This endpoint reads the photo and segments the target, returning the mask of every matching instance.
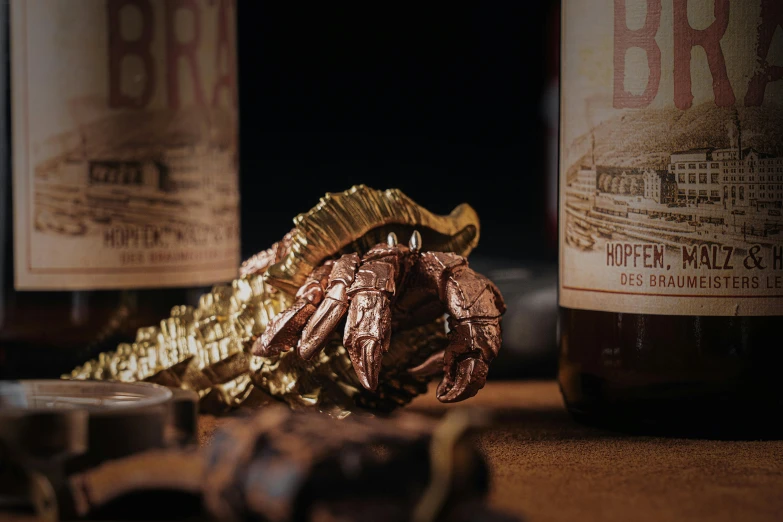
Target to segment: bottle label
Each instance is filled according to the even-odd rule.
[[[563,2],[560,164],[560,305],[569,308],[648,314],[733,316],[738,315],[783,315],[783,3],[779,0],[571,0]]]
[[[235,20],[234,0],[11,0],[11,28],[15,287],[20,290],[78,290],[209,285],[236,277],[240,263]]]

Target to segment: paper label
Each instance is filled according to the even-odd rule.
[[[240,261],[237,153],[237,105],[234,1],[230,0],[14,0],[10,1],[12,90],[15,283],[18,290],[77,290],[208,285],[236,278]]]
[[[563,307],[616,312],[677,315],[783,315],[783,3],[779,0],[566,0],[563,5],[560,183],[560,303]]]

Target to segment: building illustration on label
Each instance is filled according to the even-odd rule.
[[[13,1],[13,35],[15,288],[36,290],[136,288],[211,284],[234,279],[239,262],[238,112],[237,107],[234,3],[228,0],[168,1],[129,0]]]
[[[714,146],[670,152],[668,165],[625,167],[596,164],[594,152],[590,155],[591,163],[572,166],[573,174],[565,189],[565,208],[566,214],[565,241],[570,247],[582,249],[600,249],[605,241],[620,237],[652,242],[674,248],[692,244],[729,245],[741,253],[754,245],[769,247],[783,244],[783,156],[767,153],[743,144],[741,126],[732,120],[726,125],[729,147]]]
[[[727,0],[596,0],[592,2],[566,2],[563,6],[560,162],[560,305],[569,308],[645,314],[746,316],[779,314],[783,308],[783,66],[783,5],[777,0],[734,2]]]
[[[162,136],[155,132],[163,121],[172,119],[172,114],[162,111],[157,115],[146,114],[142,121],[132,122],[127,118],[111,117],[48,141],[64,149],[34,166],[34,227],[40,233],[77,236],[100,235],[106,248],[141,246],[139,227],[154,226],[156,240],[146,239],[147,246],[189,246],[186,240],[199,230],[213,237],[233,235],[238,209],[238,187],[236,175],[229,175],[237,170],[236,147],[232,145],[232,128],[226,128],[210,143],[196,135],[177,134]],[[126,130],[125,134],[114,136],[101,131],[105,128]]]

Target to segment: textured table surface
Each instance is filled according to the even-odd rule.
[[[528,522],[571,521],[710,521],[783,521],[783,441],[720,441],[631,437],[584,427],[572,421],[565,411],[555,382],[523,382],[491,382],[468,404],[490,410],[496,420],[493,426],[477,435],[477,443],[486,456],[492,471],[491,503],[497,508],[520,515]],[[438,403],[433,393],[417,400],[409,409],[430,415],[438,415],[458,405],[446,406]],[[222,420],[203,415],[200,425],[200,441],[205,445]]]

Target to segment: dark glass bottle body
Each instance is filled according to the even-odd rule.
[[[640,433],[750,438],[783,435],[778,420],[783,411],[781,330],[783,325],[781,208],[783,204],[783,93],[776,65],[783,52],[772,36],[781,24],[771,1],[723,2],[648,2],[631,7],[631,3],[576,0],[562,3],[559,206],[560,210],[559,383],[568,410],[581,422]]]
[[[702,436],[761,437],[781,434],[778,420],[783,411],[783,389],[780,384],[783,367],[780,332],[783,321],[780,317],[715,317],[627,314],[560,308],[560,356],[559,383],[569,411],[579,420],[600,426],[637,432]]]
[[[57,378],[100,352],[115,349],[118,343],[134,341],[137,328],[156,325],[169,314],[173,306],[184,304],[196,305],[199,297],[208,287],[203,285],[174,287],[166,284],[163,275],[158,286],[152,284],[139,288],[97,290],[59,290],[55,289],[20,291],[15,288],[15,221],[21,206],[14,199],[14,181],[20,178],[14,175],[13,153],[15,140],[12,111],[12,38],[10,29],[11,7],[9,0],[1,0],[0,5],[0,128],[0,242],[2,249],[0,256],[0,379],[43,378]],[[86,4],[74,2],[73,7],[77,9]],[[235,172],[225,173],[233,177]],[[201,23],[209,22],[202,17]]]
[[[0,169],[0,192],[3,198],[3,244],[2,279],[0,286],[0,380],[30,378],[57,378],[101,352],[115,349],[118,343],[134,341],[137,328],[156,325],[169,314],[172,307],[181,304],[197,305],[199,295],[208,288],[201,287],[84,291],[15,291],[14,286],[13,263],[12,218],[8,198],[11,187],[5,169]]]

